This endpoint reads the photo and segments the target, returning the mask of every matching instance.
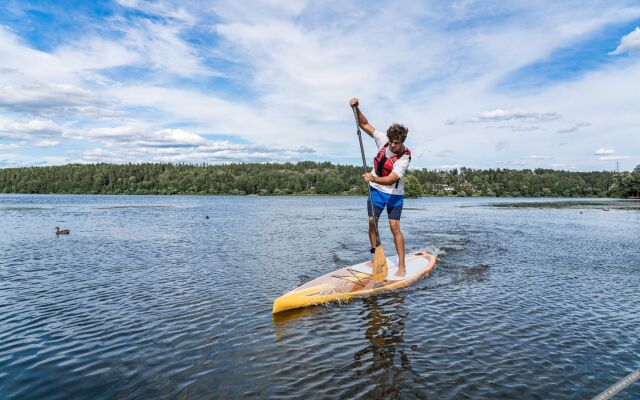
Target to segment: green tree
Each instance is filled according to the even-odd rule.
[[[640,166],[636,166],[633,172],[625,172],[614,175],[612,181],[609,191],[613,196],[628,197],[638,197],[640,194]]]
[[[423,196],[423,188],[417,177],[413,175],[409,175],[404,178],[405,194],[406,198],[417,198]]]

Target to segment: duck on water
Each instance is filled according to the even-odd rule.
[[[69,229],[65,229],[61,230],[60,229],[59,227],[55,227],[56,231],[56,235],[66,235],[70,234],[70,230]]]

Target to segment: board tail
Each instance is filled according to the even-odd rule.
[[[383,282],[386,279],[388,271],[386,258],[383,250],[382,245],[378,245],[375,249],[374,257],[373,262],[373,275],[372,277],[374,284]]]

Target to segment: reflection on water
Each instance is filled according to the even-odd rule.
[[[282,336],[288,325],[293,322],[303,317],[315,314],[324,313],[328,312],[326,306],[309,306],[311,307],[300,308],[289,310],[284,311],[276,314],[272,314],[273,323],[276,329],[276,336]]]
[[[408,312],[404,307],[404,297],[399,294],[387,294],[384,299],[369,298],[363,299],[363,311],[361,312],[367,325],[365,337],[368,342],[364,347],[354,353],[354,361],[346,368],[352,371],[355,379],[362,382],[351,391],[346,393],[347,397],[363,396],[367,398],[398,398],[404,382],[407,372],[411,370],[411,364],[404,343],[405,321]],[[379,306],[381,301],[385,303],[384,307]]]

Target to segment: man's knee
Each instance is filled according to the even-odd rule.
[[[401,234],[399,220],[389,220],[390,227],[391,231],[394,235]]]

